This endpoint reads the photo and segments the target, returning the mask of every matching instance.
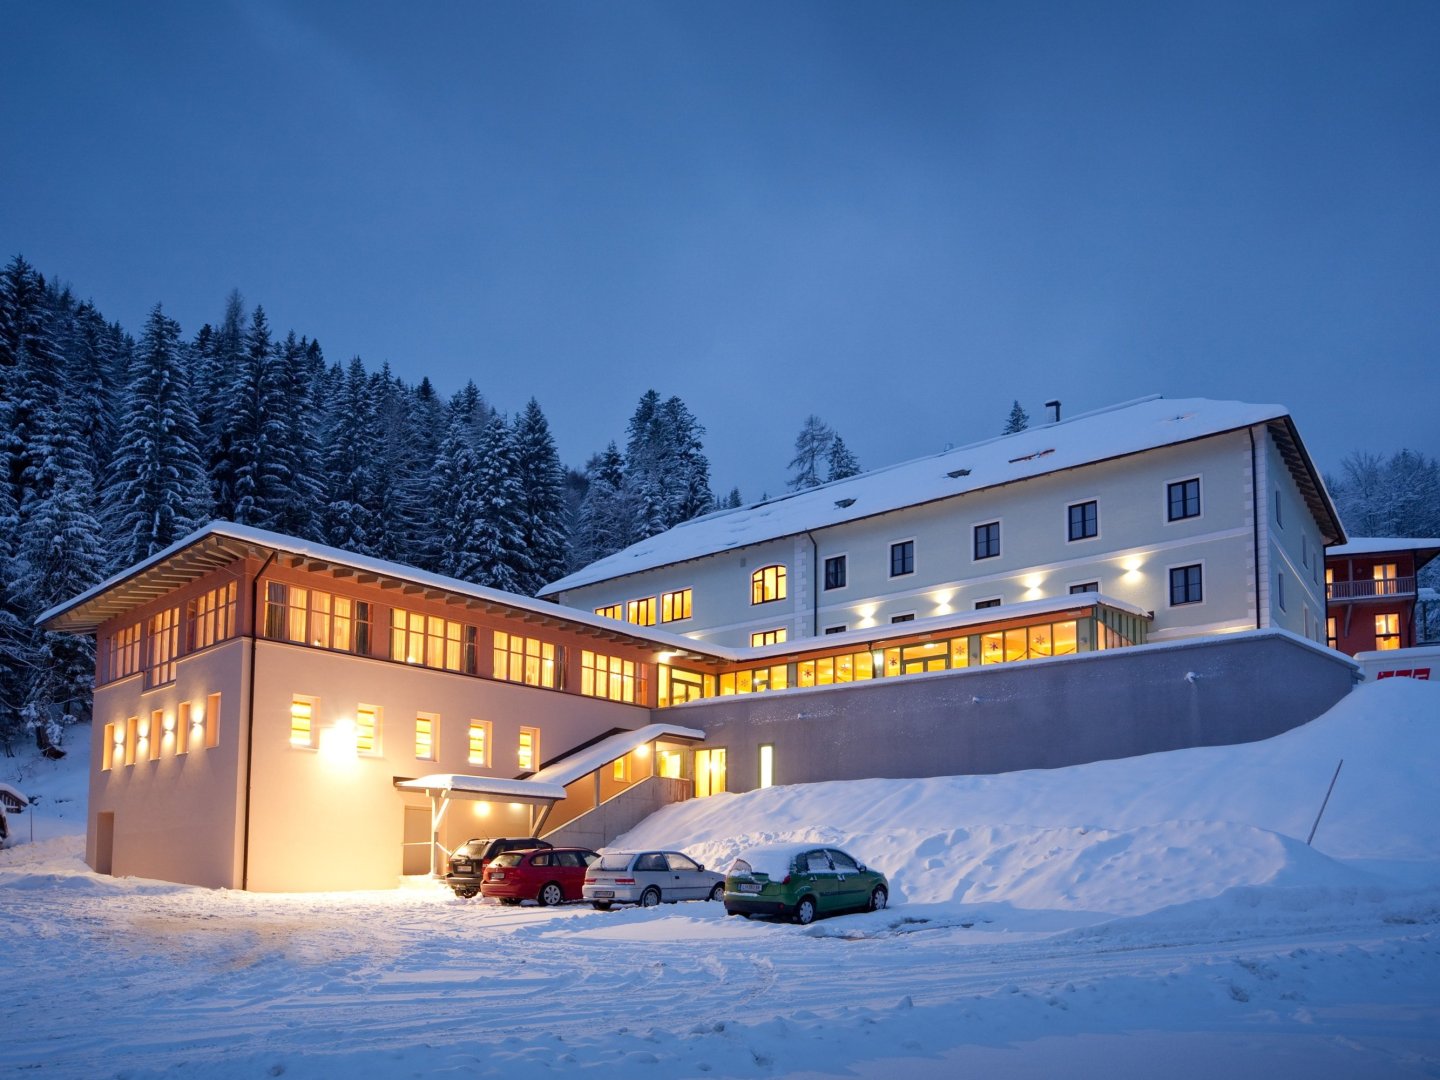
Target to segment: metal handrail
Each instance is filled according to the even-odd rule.
[[[1416,580],[1414,576],[1377,579],[1364,579],[1352,581],[1338,581],[1327,584],[1327,599],[1354,599],[1399,596],[1413,596],[1415,592]]]

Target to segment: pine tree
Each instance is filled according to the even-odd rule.
[[[31,638],[25,625],[21,586],[16,559],[19,541],[19,516],[9,482],[0,482],[0,747],[9,754],[23,729],[21,710],[26,698],[27,669],[25,659]]]
[[[624,485],[624,460],[613,441],[602,453],[592,457],[585,468],[588,484],[578,512],[576,527],[572,535],[570,558],[570,569],[577,569],[615,552],[628,545],[633,514]]]
[[[359,357],[354,357],[342,376],[330,409],[325,435],[323,457],[327,494],[322,518],[324,539],[327,544],[361,554],[377,555],[378,528],[372,510],[377,498],[375,469],[377,464],[378,436],[375,405],[368,376]]]
[[[212,505],[217,518],[236,521],[237,513],[236,473],[242,463],[244,449],[237,446],[242,412],[245,408],[243,375],[246,365],[243,301],[238,291],[232,291],[227,299],[225,313],[219,326],[201,344],[193,385],[198,405],[197,418],[212,491]]]
[[[859,462],[849,450],[841,437],[837,433],[828,454],[828,470],[827,481],[835,481],[859,474],[862,470]]]
[[[819,473],[819,462],[828,458],[836,437],[833,430],[816,415],[811,414],[806,419],[795,441],[795,453],[790,463],[793,474],[787,485],[791,490],[801,490],[817,486],[822,482]]]
[[[478,581],[485,568],[482,555],[478,546],[481,541],[481,509],[479,461],[465,409],[453,400],[446,432],[432,469],[436,571],[463,580]]]
[[[547,422],[536,400],[532,397],[514,425],[513,437],[516,449],[517,478],[520,492],[520,518],[521,540],[517,575],[519,592],[533,596],[545,585],[564,575],[567,536],[565,530],[564,472]]]
[[[268,324],[262,307],[256,306],[246,333],[244,360],[232,392],[233,416],[225,419],[225,429],[234,463],[234,522],[265,528],[275,528],[287,503],[288,488],[293,479],[293,459],[285,444],[289,434],[287,388],[281,366],[275,362]]]
[[[711,511],[715,501],[710,486],[709,463],[703,452],[702,437],[706,430],[678,396],[672,396],[661,406],[661,417],[665,440],[665,475],[672,478],[673,483],[667,501],[667,528]]]
[[[200,452],[194,440],[197,427],[191,405],[192,396],[182,363],[180,326],[156,305],[151,312],[133,362],[120,421],[121,434],[111,471],[111,488],[117,495],[112,509],[114,554],[119,565],[128,566],[160,551],[207,521],[209,493]]]
[[[718,505],[723,509],[739,509],[743,504],[740,489],[735,485],[723,501]]]
[[[281,387],[282,412],[275,420],[278,437],[271,448],[276,486],[267,519],[269,528],[295,537],[310,538],[320,535],[319,519],[323,506],[323,488],[319,435],[315,421],[324,368],[323,359],[290,331],[284,341],[270,350],[267,361],[271,369],[269,380]]]
[[[486,425],[477,450],[478,461],[476,531],[471,544],[475,559],[474,572],[464,575],[468,580],[509,592],[520,592],[520,582],[516,569],[518,552],[523,541],[521,521],[522,494],[517,476],[517,455],[510,427],[502,416],[494,414]]]
[[[1017,399],[1013,403],[1007,422],[1002,434],[1013,434],[1027,430],[1029,422],[1028,414],[1021,406]]]

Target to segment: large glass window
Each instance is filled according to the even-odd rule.
[[[824,559],[824,590],[831,590],[845,587],[847,583],[847,555],[838,555]]]
[[[974,559],[978,560],[1000,556],[1000,522],[995,522],[974,526]]]
[[[1199,516],[1201,512],[1200,491],[1200,480],[1198,477],[1167,484],[1168,521],[1175,521]]]
[[[757,647],[782,643],[787,640],[787,628],[782,627],[777,629],[752,633],[750,639],[751,647]]]
[[[1399,615],[1394,613],[1382,614],[1374,616],[1375,630],[1375,648],[1382,651],[1395,650],[1401,648],[1399,622]]]
[[[1172,568],[1169,572],[1170,596],[1170,605],[1175,606],[1201,602],[1203,598],[1202,581],[1202,567],[1198,564]]]
[[[787,598],[787,568],[782,565],[772,565],[756,570],[752,575],[752,604],[758,604]]]
[[[626,620],[634,624],[642,626],[653,626],[656,621],[656,597],[648,597],[630,601],[627,605]]]
[[[141,624],[137,623],[121,628],[109,636],[106,651],[106,669],[104,681],[109,682],[135,674],[140,670],[141,640]]]
[[[476,649],[477,631],[475,627],[436,616],[394,608],[392,614],[391,658],[408,663],[469,674],[476,674]]]
[[[726,751],[723,747],[695,750],[695,793],[697,797],[704,797],[725,791],[727,783],[726,768]]]
[[[907,575],[914,572],[914,540],[908,540],[890,544],[890,576],[894,577]]]
[[[1399,586],[1396,563],[1374,564],[1372,571],[1372,578],[1374,582],[1375,595],[1397,595]]]
[[[595,614],[620,621],[624,621],[624,604],[614,604],[595,608]]]
[[[663,622],[669,622],[689,619],[692,614],[692,591],[689,587],[681,590],[666,592],[661,595],[661,618]]]
[[[1073,541],[1092,538],[1098,536],[1098,501],[1091,500],[1082,503],[1072,504],[1068,507],[1068,540]]]
[[[664,707],[670,705],[676,705],[707,696],[707,685],[711,695],[714,691],[713,676],[704,676],[697,673],[661,665],[659,671],[659,706]]]
[[[367,602],[295,585],[272,581],[267,583],[263,634],[268,638],[365,655],[371,650],[372,605]]]
[[[636,701],[636,661],[585,651],[581,652],[581,694],[632,703]]]
[[[176,660],[179,642],[179,608],[164,609],[150,618],[147,627],[147,658],[145,681],[146,687],[154,687],[174,681],[176,672]]]
[[[236,583],[232,581],[206,592],[190,601],[188,606],[189,646],[190,651],[202,649],[234,636],[236,629]]]
[[[803,661],[797,664],[797,684],[802,687],[831,685],[874,678],[873,655],[869,650]]]
[[[494,635],[494,674],[497,679],[556,689],[559,649],[552,643],[496,631]]]

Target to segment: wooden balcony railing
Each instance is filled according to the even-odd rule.
[[[1352,581],[1337,581],[1327,585],[1327,599],[1336,600],[1344,600],[1411,596],[1415,595],[1415,578],[1411,576],[1382,579],[1364,579]]]

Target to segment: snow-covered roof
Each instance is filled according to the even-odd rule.
[[[495,796],[516,801],[553,801],[565,798],[564,785],[541,782],[531,779],[522,780],[461,774],[429,774],[412,780],[396,781],[395,787],[405,790],[431,792],[446,792],[451,794]]]
[[[7,804],[22,808],[30,803],[30,799],[16,788],[4,782],[0,782],[0,804]],[[0,805],[0,809],[4,809],[4,805]]]
[[[264,558],[272,552],[326,567],[342,567],[389,580],[479,600],[500,609],[540,615],[546,620],[600,629],[612,636],[689,655],[696,647],[696,641],[675,634],[646,627],[641,635],[629,624],[549,602],[493,589],[398,563],[363,555],[263,529],[216,520],[185,537],[174,544],[40,615],[37,624],[56,631],[79,632],[94,630],[104,621],[246,556]]]
[[[1326,549],[1326,557],[1336,556],[1343,557],[1367,555],[1389,552],[1399,552],[1430,553],[1426,561],[1440,552],[1440,538],[1352,537],[1344,544],[1332,546]]]
[[[703,740],[706,734],[701,730],[670,724],[652,724],[641,728],[611,735],[557,761],[535,773],[531,782],[541,782],[562,787],[589,774],[635,749],[656,739],[668,737],[690,740]]]
[[[1282,406],[1202,399],[1168,399],[1152,396],[963,446],[748,506],[696,518],[624,549],[544,587],[542,597],[663,566],[857,520],[921,504],[1259,424],[1280,421],[1294,435],[1287,408]],[[1328,518],[1321,527],[1338,538],[1344,535],[1319,475],[1295,437],[1285,440],[1296,451],[1291,466],[1316,513]]]
[[[743,850],[738,853],[735,860],[744,860],[754,872],[762,873],[774,880],[779,880],[788,874],[795,857],[804,853],[826,846],[814,841],[808,842],[765,845]],[[733,863],[726,873],[736,873]]]

